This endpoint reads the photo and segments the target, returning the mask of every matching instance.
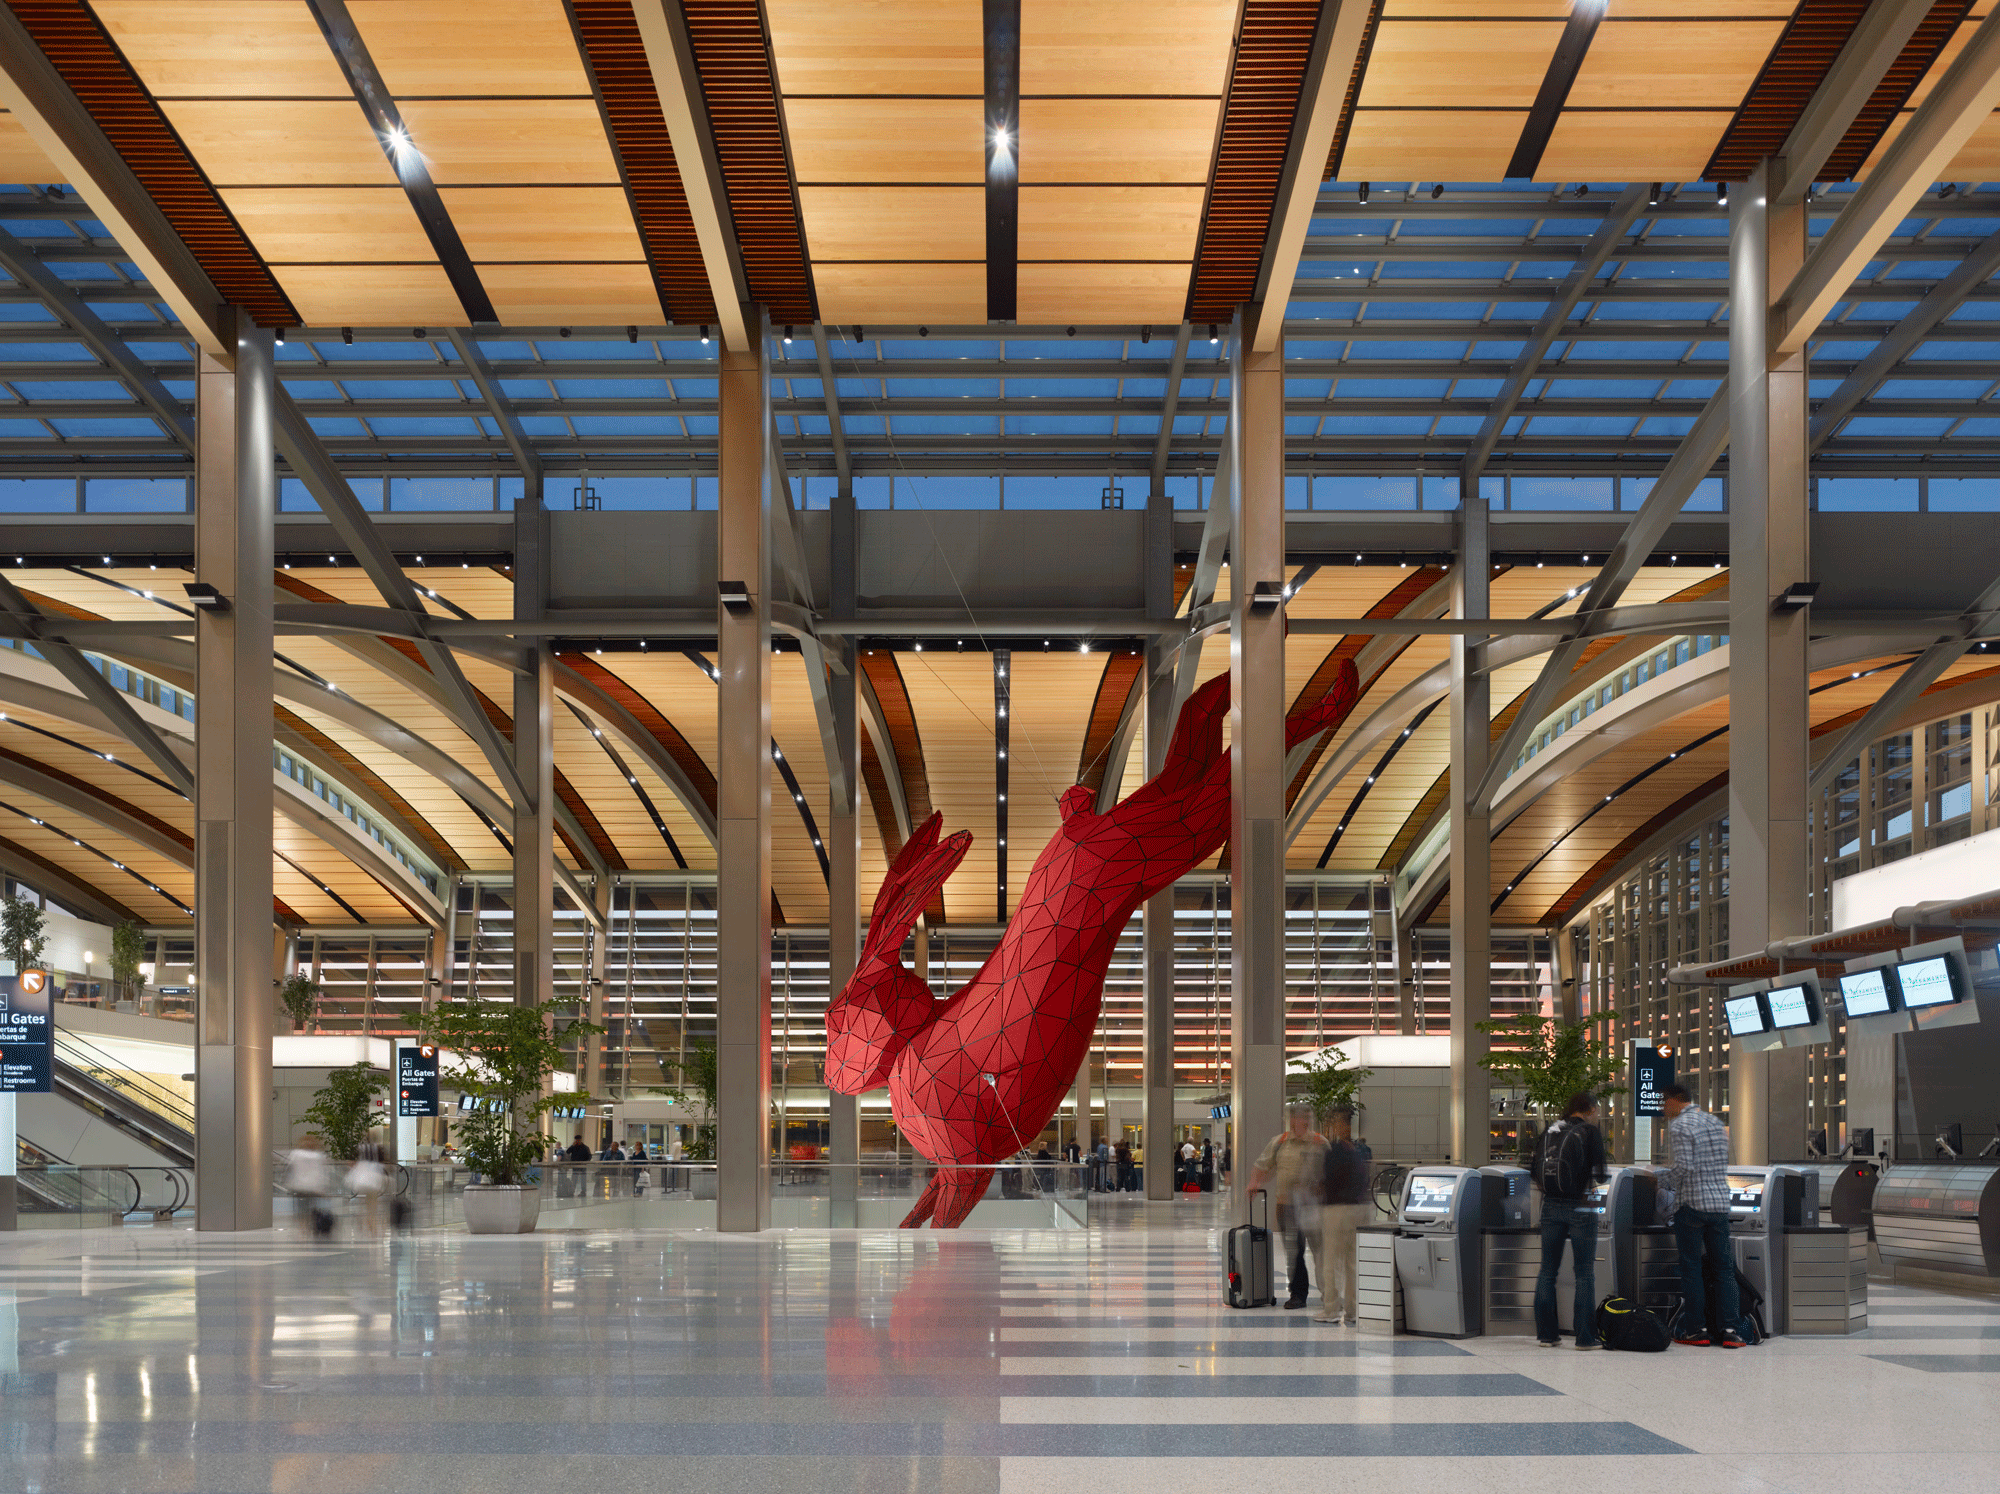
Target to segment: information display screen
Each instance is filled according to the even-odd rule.
[[[1443,1217],[1450,1213],[1459,1181],[1456,1175],[1417,1173],[1411,1177],[1403,1213],[1410,1216]]]
[[[1764,1033],[1769,1029],[1769,1021],[1761,994],[1754,994],[1730,998],[1724,1001],[1725,1016],[1730,1034],[1737,1037]]]
[[[1890,1014],[1894,1008],[1894,995],[1890,987],[1891,978],[1887,970],[1879,968],[1845,975],[1840,978],[1840,991],[1846,1015],[1850,1018]]]
[[[1935,956],[1894,967],[1904,1009],[1917,1009],[1951,1004],[1960,999],[1949,960],[1943,956]]]
[[[1818,1022],[1820,1014],[1817,993],[1811,986],[1802,984],[1774,988],[1766,993],[1766,1002],[1774,1030],[1808,1027]]]
[[[1730,1173],[1728,1177],[1731,1213],[1755,1213],[1761,1209],[1767,1180],[1761,1175]]]

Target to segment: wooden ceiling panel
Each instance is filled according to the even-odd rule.
[[[1027,99],[1020,104],[1020,178],[1023,185],[1071,182],[1122,184],[1205,184],[1210,171],[1220,105],[1217,101],[1166,99]]]
[[[993,721],[993,663],[990,654],[898,653],[897,661],[913,709],[932,806],[943,815],[943,833],[971,832],[974,842],[946,886],[943,893],[948,920],[955,923],[992,923],[996,907],[997,847]],[[1018,730],[1023,695],[1019,663],[1025,656],[1016,653],[1016,734],[1013,739],[1010,816],[1043,792],[1034,775],[1035,757]],[[1027,868],[1019,856],[1031,843],[1031,831],[1009,836],[1010,867]],[[1041,761],[1052,764],[1062,758],[1044,746]],[[1010,896],[1024,877],[1010,874]],[[1030,859],[1042,842],[1034,839]],[[1075,761],[1073,746],[1066,761]]]
[[[661,307],[649,268],[642,261],[629,264],[481,264],[476,268],[502,322],[526,325],[575,322],[598,325],[654,321],[661,315]]]
[[[1344,180],[1418,180],[1501,181],[1527,116],[1524,111],[1375,110],[1357,110],[1340,169]]]
[[[300,0],[177,0],[172,5],[153,0],[95,0],[91,8],[154,97],[318,97],[351,101],[351,91],[309,8]]]
[[[1563,29],[1562,25],[1530,20],[1385,20],[1377,28],[1357,107],[1438,108],[1529,108],[1546,74]],[[1518,130],[1505,141],[1508,153],[1518,137]],[[1343,163],[1343,178],[1357,174]]]
[[[788,98],[785,105],[786,125],[796,180],[801,183],[895,182],[984,185],[983,103],[981,99],[891,99]]]
[[[822,836],[830,832],[829,783],[819,725],[801,654],[784,653],[772,659],[771,735],[788,763]],[[823,924],[829,914],[827,881],[797,804],[774,764],[772,783],[773,884],[790,923]],[[872,906],[873,886],[868,886],[862,902]]]
[[[341,264],[432,260],[435,252],[406,194],[393,187],[301,189],[246,187],[229,188],[219,194],[267,262],[311,262]]]
[[[307,325],[462,324],[466,315],[441,265],[435,264],[373,265],[281,265],[274,269]]]
[[[590,95],[590,87],[561,0],[349,0],[348,7],[369,53],[391,91],[400,96],[481,95]]]
[[[1722,22],[1615,20],[1599,26],[1567,99],[1569,107],[1736,109],[1784,27],[1777,21]]]
[[[799,193],[805,227],[816,267],[837,261],[983,261],[985,257],[985,193],[983,187],[876,187],[802,187]]]
[[[644,262],[644,251],[623,188],[613,186],[552,189],[506,187],[446,188],[439,194],[472,260],[484,264],[517,261],[601,261]]]
[[[1234,0],[1150,0],[1143,5],[1127,0],[1021,0],[1021,94],[1219,96],[1226,80],[1239,9]]]
[[[285,706],[366,765],[411,806],[465,864],[474,868],[506,865],[507,855],[484,822],[456,792],[410,760],[381,747],[334,718],[288,701]]]
[[[1980,125],[1951,163],[1946,175],[1953,178],[1969,178],[1976,181],[1989,181],[2000,179],[2000,113],[1990,117]]]
[[[1551,181],[1688,181],[1698,179],[1731,117],[1727,112],[1568,112],[1559,116],[1537,173],[1539,179]]]
[[[1790,17],[1797,8],[1797,0],[1617,0],[1615,19],[1650,18],[1690,19],[1698,20],[1722,16],[1732,18],[1770,18],[1782,21]],[[1393,0],[1399,4],[1410,5],[1413,0]]]
[[[412,140],[439,186],[524,183],[618,185],[619,175],[595,100],[585,99],[405,100],[400,107]]]
[[[1416,17],[1490,20],[1503,16],[1508,19],[1563,20],[1569,13],[1574,0],[1385,0],[1383,15],[1385,19]]]
[[[1201,187],[1033,187],[1021,189],[1019,208],[1019,256],[1021,260],[1191,260],[1199,231],[1204,194]]]
[[[1161,325],[1178,323],[1186,298],[1191,266],[1187,263],[1122,262],[1098,264],[1022,264],[1019,268],[1019,318],[1028,323],[1056,323],[1093,320]]]
[[[766,0],[764,9],[781,88],[786,95],[954,95],[984,97],[983,7],[979,0],[847,0],[836,6],[820,0]]]
[[[0,179],[10,183],[48,184],[60,181],[63,177],[25,127],[10,113],[0,110]]]
[[[828,323],[901,323],[931,321],[948,324],[980,323],[986,319],[986,271],[983,263],[899,264],[886,276],[880,266],[815,263],[814,278],[823,318]]]
[[[313,186],[346,185],[397,186],[396,175],[358,105],[350,95],[338,100],[162,100],[160,107],[210,180],[218,185]]]

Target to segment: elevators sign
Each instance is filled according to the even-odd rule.
[[[1672,1055],[1651,1047],[1634,1045],[1632,1066],[1635,1107],[1634,1114],[1641,1117],[1664,1116],[1664,1091],[1675,1082],[1675,1065]]]
[[[46,1093],[52,1090],[52,993],[47,971],[30,968],[15,976],[0,978],[0,1094]]]
[[[397,1114],[399,1118],[430,1118],[439,1115],[439,1077],[438,1050],[434,1045],[402,1047],[397,1050],[397,1079],[398,1091]]]

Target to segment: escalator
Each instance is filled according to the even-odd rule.
[[[20,1215],[40,1216],[54,1223],[60,1215],[77,1224],[115,1224],[137,1214],[151,1214],[156,1221],[169,1220],[192,1204],[193,1170],[174,1166],[74,1166],[23,1138],[17,1140],[16,1207]]]
[[[147,1148],[166,1164],[191,1168],[195,1161],[194,1109],[185,1098],[126,1066],[76,1032],[57,1029],[53,1069],[53,1093]]]

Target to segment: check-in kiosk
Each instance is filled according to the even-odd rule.
[[[1929,1163],[1897,1163],[1882,1175],[1873,1195],[1875,1237],[1881,1260],[1892,1272],[1907,1267],[1965,1277],[2000,1277],[2000,1164],[1981,1160]]]
[[[1819,1213],[1821,1222],[1861,1230],[1868,1239],[1873,1239],[1873,1198],[1881,1172],[1879,1164],[1869,1158],[1837,1162],[1812,1162],[1798,1164],[1802,1172],[1817,1175],[1819,1182]]]
[[[1414,1168],[1406,1179],[1394,1239],[1396,1272],[1402,1295],[1405,1332],[1446,1337],[1468,1337],[1482,1331],[1481,1269],[1482,1176],[1476,1169],[1441,1165]]]
[[[1609,1271],[1600,1263],[1598,1281],[1600,1296],[1618,1295],[1655,1310],[1671,1309],[1680,1291],[1677,1242],[1671,1224],[1660,1215],[1660,1169],[1648,1163],[1613,1168],[1608,1180],[1592,1193],[1605,1217],[1600,1233],[1600,1259],[1608,1257]]]
[[[1525,1334],[1534,1332],[1534,1292],[1540,1265],[1540,1233],[1536,1218],[1536,1203],[1529,1172],[1519,1166],[1493,1166],[1480,1169],[1481,1228],[1480,1233],[1483,1332],[1489,1335]]]
[[[1809,1177],[1795,1166],[1781,1164],[1761,1167],[1731,1166],[1726,1173],[1729,1188],[1732,1242],[1738,1268],[1764,1298],[1767,1328],[1774,1334],[1788,1332],[1786,1230],[1818,1226],[1817,1176]]]

